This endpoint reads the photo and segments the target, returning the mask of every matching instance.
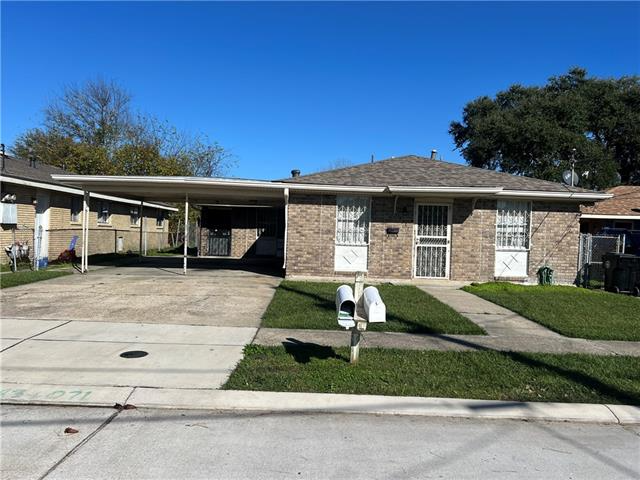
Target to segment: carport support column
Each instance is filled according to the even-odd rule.
[[[81,267],[81,273],[86,273],[88,270],[88,241],[89,223],[90,201],[90,193],[85,190],[83,196],[83,204],[82,227],[82,244]]]
[[[144,202],[142,201],[140,202],[139,213],[139,220],[140,224],[139,233],[139,259],[142,260],[143,254],[143,233],[144,215],[143,210],[144,206]]]
[[[189,222],[188,218],[189,210],[189,199],[188,194],[185,197],[184,233],[184,240],[183,263],[183,272],[186,277],[187,273],[187,265],[188,243],[188,236],[189,232],[188,228]]]

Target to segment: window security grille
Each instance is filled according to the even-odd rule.
[[[139,213],[138,207],[132,207],[130,210],[130,224],[133,226],[138,226],[140,218]]]
[[[529,202],[515,201],[499,201],[497,208],[496,237],[496,248],[510,250],[528,250],[530,242],[530,226],[531,208]]]
[[[77,196],[71,196],[71,208],[70,221],[74,223],[79,223],[81,220],[82,205],[83,201],[81,197]]]
[[[101,201],[99,204],[98,213],[98,217],[97,219],[98,223],[108,223],[109,221],[110,215],[109,202],[105,201]]]
[[[336,220],[337,224],[336,233],[336,245],[343,245],[364,246],[368,245],[369,235],[369,224],[370,220],[369,209],[369,197],[345,197],[339,196],[337,199],[337,215]]]

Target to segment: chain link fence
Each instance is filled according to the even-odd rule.
[[[602,288],[604,284],[604,270],[602,258],[604,254],[612,252],[617,253],[623,253],[625,250],[625,235],[602,235],[580,234],[578,270],[578,277],[580,285],[587,288]]]

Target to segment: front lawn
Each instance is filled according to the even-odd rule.
[[[463,289],[480,297],[502,306],[565,336],[588,339],[640,341],[640,299],[629,296],[568,286],[530,286],[516,285],[504,282],[469,285]]]
[[[640,357],[600,356],[578,354],[550,354],[483,351],[475,352],[395,350],[391,349],[361,349],[359,363],[355,365],[348,364],[349,351],[347,347],[335,349],[311,344],[292,345],[284,347],[270,347],[251,345],[245,347],[245,355],[223,388],[230,390],[244,390],[421,396],[526,401],[640,404]]]
[[[387,309],[387,322],[383,324],[369,324],[368,330],[418,333],[467,334],[486,334],[481,328],[423,291],[414,286],[385,284],[377,286]],[[340,329],[336,321],[335,296],[339,283],[320,282],[282,281],[263,317],[262,327],[301,329],[320,329],[331,330]]]
[[[35,271],[26,270],[13,273],[2,273],[0,276],[0,288],[7,288],[50,279],[71,274],[74,272],[70,270],[63,270],[59,269],[46,269]]]

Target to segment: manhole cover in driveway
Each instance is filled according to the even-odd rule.
[[[139,358],[144,357],[148,355],[148,352],[142,351],[127,351],[120,354],[120,357],[129,359],[132,358]]]

